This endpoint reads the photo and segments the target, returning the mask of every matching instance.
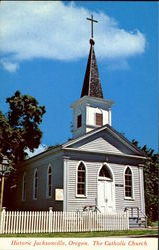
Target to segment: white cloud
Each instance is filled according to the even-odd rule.
[[[63,60],[72,60],[81,58],[87,56],[88,52],[88,41],[90,34],[90,23],[85,19],[92,14],[88,9],[77,7],[75,3],[70,2],[50,1],[2,1],[0,8],[0,45],[0,51],[4,57],[2,55],[2,64],[5,69],[11,72],[15,71],[18,67],[18,63],[24,60],[39,58],[43,58]],[[94,17],[100,22],[94,26],[95,32],[96,52],[100,58],[127,58],[134,55],[139,54],[144,52],[146,40],[143,34],[139,31],[129,31],[119,28],[117,21],[114,19],[101,12],[95,13],[94,11]],[[7,57],[7,61],[3,59]]]
[[[28,158],[30,158],[43,152],[47,150],[48,147],[45,145],[40,144],[38,148],[33,151],[35,152],[32,152],[28,149],[24,151],[28,154]]]
[[[12,73],[12,72],[16,72],[19,67],[18,63],[14,63],[10,61],[3,59],[1,61],[0,59],[0,64],[3,68]]]

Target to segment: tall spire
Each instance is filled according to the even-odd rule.
[[[103,94],[101,85],[99,77],[98,69],[97,65],[96,60],[94,49],[94,43],[93,39],[90,39],[90,51],[88,59],[86,71],[84,81],[82,90],[81,95],[81,97],[86,96],[90,96],[94,97],[103,98]]]
[[[87,18],[91,23],[91,29],[90,50],[83,84],[83,88],[81,94],[81,98],[71,105],[73,112],[73,117],[72,130],[73,138],[79,137],[93,130],[108,124],[111,126],[111,107],[113,103],[112,101],[106,100],[103,98],[103,94],[98,71],[96,60],[94,49],[94,45],[95,43],[93,39],[93,24],[97,22],[97,21],[93,19],[92,15],[91,18]]]
[[[91,18],[87,18],[87,20],[91,21],[91,33],[90,46],[90,50],[87,65],[86,71],[84,79],[83,88],[82,87],[81,97],[86,96],[90,96],[99,98],[103,98],[103,94],[101,85],[99,77],[98,69],[95,54],[94,49],[94,45],[95,43],[93,39],[93,22],[97,22],[97,21],[93,19],[93,15],[92,14]]]

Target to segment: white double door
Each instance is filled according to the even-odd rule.
[[[113,183],[112,181],[104,180],[98,180],[98,194],[97,198],[98,202],[97,203],[99,210],[103,213],[107,212],[111,212],[113,209],[113,199],[114,201],[113,192]]]

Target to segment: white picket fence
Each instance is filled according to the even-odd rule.
[[[105,214],[93,212],[53,212],[52,210],[48,211],[39,211],[41,212],[35,211],[36,212],[30,211],[8,211],[2,210],[0,217],[0,234],[19,233],[41,233],[64,232],[75,232],[98,231],[106,231],[121,230],[125,230],[129,229],[129,224],[128,217],[127,213],[121,213]]]

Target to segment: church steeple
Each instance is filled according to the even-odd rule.
[[[86,71],[84,79],[83,88],[82,87],[81,97],[86,96],[90,96],[99,98],[103,98],[103,94],[101,85],[99,76],[97,64],[94,49],[94,45],[95,43],[93,39],[90,39],[90,50],[87,65]]]
[[[72,128],[73,138],[81,136],[92,130],[100,127],[106,124],[111,125],[111,107],[113,103],[112,101],[106,100],[103,98],[103,94],[99,76],[97,64],[94,49],[94,45],[95,43],[93,39],[93,22],[98,22],[93,19],[93,14],[91,18],[87,18],[91,23],[91,29],[90,50],[84,80],[81,94],[81,98],[71,105],[73,112],[73,121]]]

